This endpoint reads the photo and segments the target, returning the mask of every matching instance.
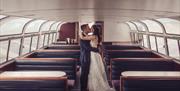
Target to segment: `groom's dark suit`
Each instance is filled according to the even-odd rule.
[[[86,91],[87,87],[88,77],[90,66],[90,56],[91,58],[90,52],[93,51],[98,52],[98,49],[96,48],[92,48],[90,44],[90,40],[80,40],[80,54],[81,68],[80,85],[81,83],[81,91]]]

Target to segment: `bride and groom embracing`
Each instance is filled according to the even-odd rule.
[[[80,52],[81,70],[80,82],[81,86],[81,91],[115,91],[114,88],[111,88],[108,82],[106,73],[104,64],[101,56],[98,51],[98,47],[100,43],[100,35],[99,28],[95,25],[92,26],[92,28],[89,28],[88,24],[83,24],[85,25],[81,25],[82,34],[81,32],[80,35]],[[88,35],[88,33],[92,33],[92,35]]]

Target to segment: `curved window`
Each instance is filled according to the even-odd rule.
[[[146,27],[140,23],[138,22],[134,22],[137,26],[139,31],[146,31]]]
[[[54,24],[53,24],[50,30],[52,31],[56,31],[58,27],[58,25],[62,22],[58,22]]]
[[[163,33],[163,29],[162,28],[157,22],[150,20],[145,20],[141,21],[144,22],[147,26],[149,30],[149,32]]]
[[[51,26],[55,21],[50,21],[42,25],[42,27],[40,31],[49,31],[49,30]]]
[[[39,32],[39,28],[44,21],[45,23],[45,20],[36,20],[27,25],[26,30],[25,28],[25,33],[35,32]]]
[[[6,17],[5,15],[0,15],[0,19]]]
[[[179,34],[180,36],[180,21],[174,19],[166,18],[162,18],[160,19],[156,19],[159,21],[163,24],[165,28],[167,33],[172,34]]]
[[[137,31],[137,29],[135,25],[129,22],[126,22],[129,26],[131,30]]]
[[[30,20],[32,19],[24,18],[16,18],[14,19],[10,19],[6,21],[1,23],[0,26],[0,35],[7,35],[14,34],[18,34],[22,33],[22,30],[25,24]]]

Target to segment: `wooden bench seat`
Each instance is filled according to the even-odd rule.
[[[121,78],[121,82],[120,86],[121,90],[119,91],[180,91],[180,71],[173,71],[175,72],[169,71],[126,71],[128,72],[123,72],[121,77],[119,78]]]
[[[5,71],[0,73],[0,91],[68,91],[67,84],[67,80],[66,73],[61,71]]]
[[[113,58],[112,60],[111,58],[110,69],[110,76],[112,81],[116,88],[117,89],[119,89],[119,76],[120,76],[122,72],[127,71],[180,71],[179,68],[180,68],[180,64],[179,64],[175,62],[171,59],[157,58]]]

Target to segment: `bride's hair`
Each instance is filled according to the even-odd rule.
[[[100,30],[97,25],[93,25],[92,28],[94,29],[93,34],[94,35],[98,37],[98,45],[99,45],[101,41]]]

